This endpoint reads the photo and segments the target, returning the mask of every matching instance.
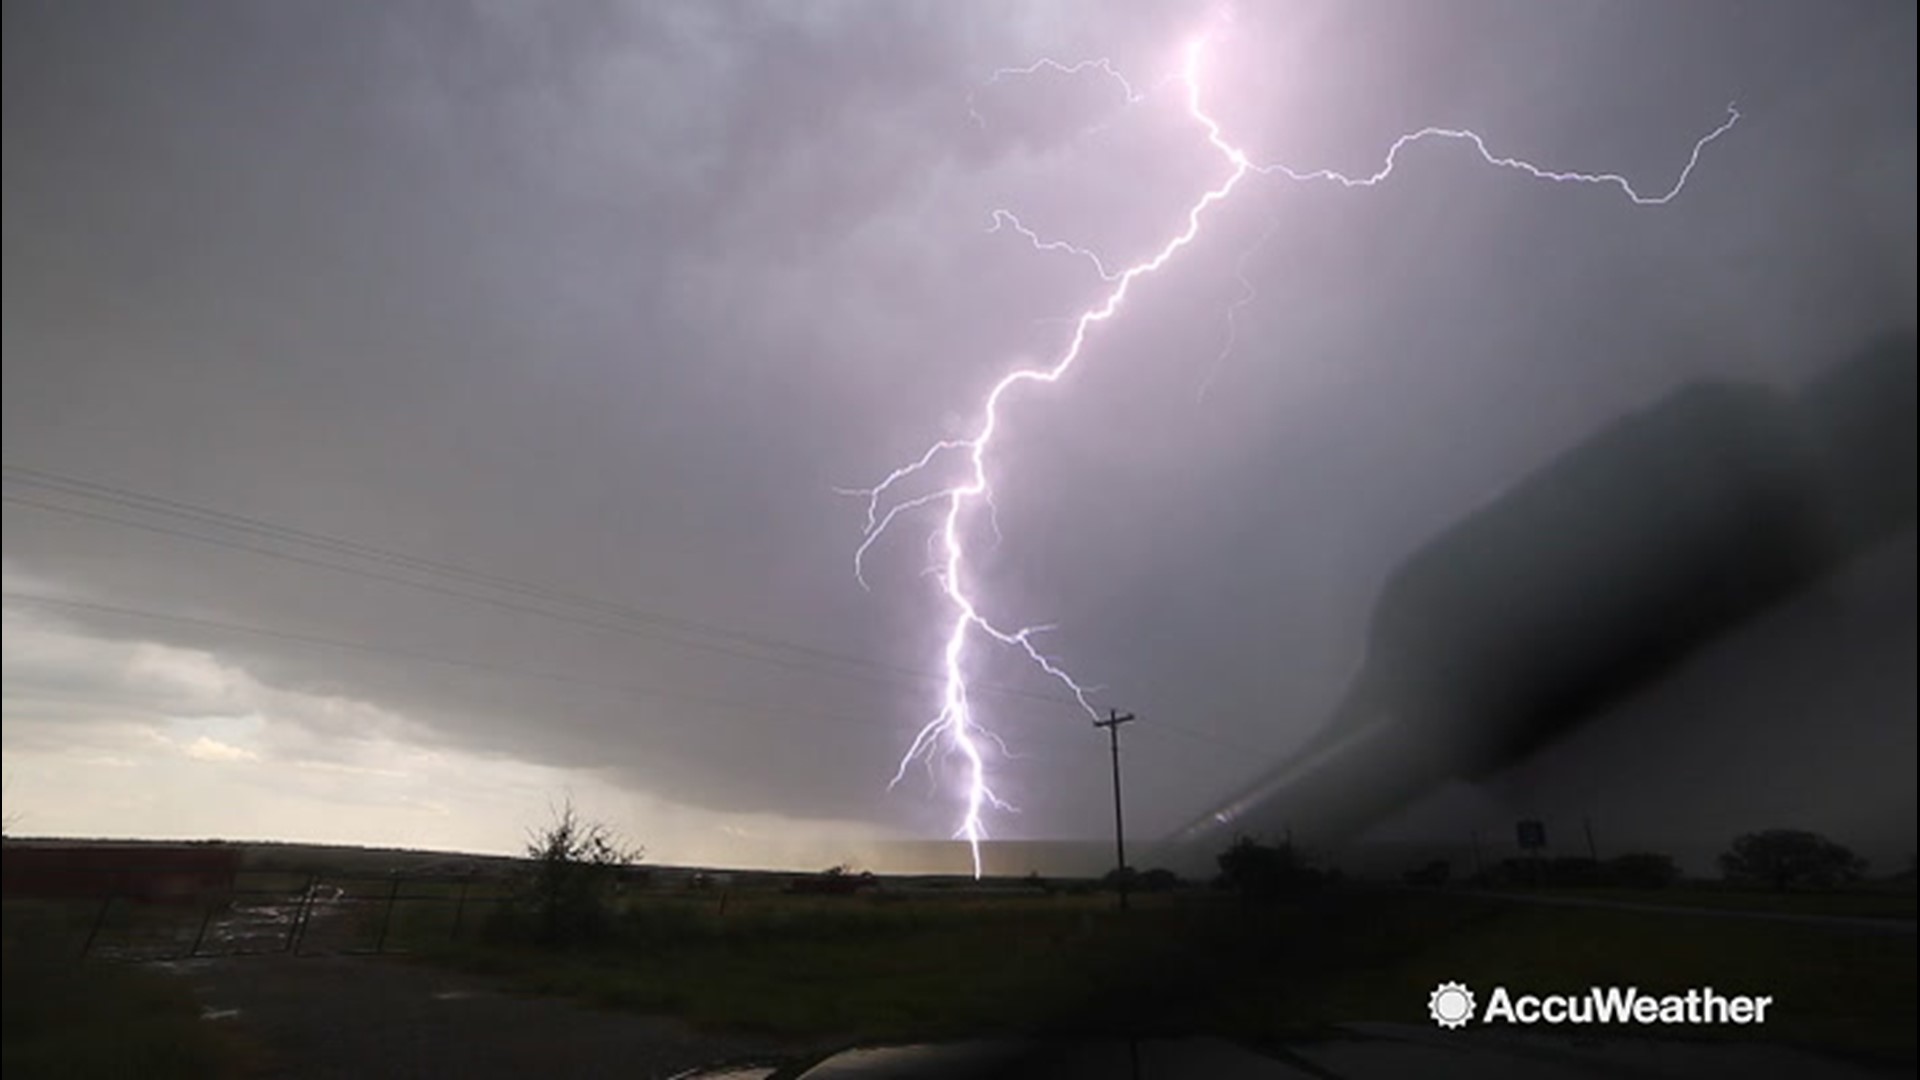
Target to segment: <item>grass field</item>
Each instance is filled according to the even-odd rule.
[[[1439,894],[1349,890],[1302,903],[1251,908],[1215,893],[1148,897],[1122,915],[1107,896],[944,898],[737,896],[723,912],[711,898],[647,897],[629,905],[610,939],[591,949],[556,951],[521,945],[421,941],[423,959],[505,977],[523,990],[578,997],[605,1005],[681,1015],[701,1024],[838,1040],[886,1040],[1037,1031],[1214,1034],[1253,1041],[1308,1037],[1358,1019],[1426,1023],[1426,995],[1444,978],[1541,994],[1619,984],[1665,994],[1708,985],[1724,993],[1770,994],[1778,1003],[1767,1029],[1674,1032],[1685,1037],[1757,1038],[1882,1060],[1914,1061],[1915,953],[1911,941],[1808,926],[1591,909],[1517,905]]]
[[[1879,1061],[1915,1062],[1916,954],[1912,937],[1794,923],[1517,903],[1447,893],[1350,887],[1287,903],[1250,906],[1225,893],[1190,891],[1136,897],[1134,911],[1119,913],[1110,894],[896,888],[844,896],[792,895],[769,886],[715,891],[640,889],[617,900],[605,936],[568,950],[540,947],[504,930],[501,880],[370,880],[354,899],[302,939],[316,951],[368,948],[378,940],[416,961],[498,976],[516,988],[635,1011],[676,1015],[712,1029],[770,1034],[812,1043],[930,1039],[1044,1031],[1143,1035],[1209,1033],[1251,1042],[1313,1038],[1341,1023],[1366,1020],[1426,1024],[1426,994],[1443,979],[1528,993],[1579,992],[1592,985],[1632,985],[1654,995],[1710,986],[1725,994],[1770,994],[1776,1002],[1766,1029],[1636,1030],[1636,1035],[1764,1040]],[[250,1058],[222,1027],[201,1022],[183,987],[151,968],[76,959],[100,907],[95,902],[6,904],[5,1063],[33,1076],[233,1076]],[[1596,899],[1814,914],[1912,916],[1912,893],[1766,894],[1681,886],[1659,891],[1593,890]],[[132,907],[110,911],[101,944],[147,937],[192,942],[198,911]]]

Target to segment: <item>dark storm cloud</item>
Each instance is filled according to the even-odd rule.
[[[916,533],[880,548],[870,595],[850,579],[860,508],[830,489],[869,481],[972,420],[980,387],[1015,359],[1054,350],[1094,284],[1083,265],[986,232],[994,208],[1122,259],[1155,245],[1219,166],[1164,95],[1123,111],[1103,80],[983,84],[996,68],[1109,54],[1142,87],[1163,71],[1189,17],[1170,10],[957,5],[8,6],[5,80],[5,459],[893,666],[881,671],[716,639],[691,649],[644,625],[621,632],[9,504],[8,570],[94,601],[460,659],[493,671],[69,610],[90,632],[205,648],[272,685],[362,699],[425,725],[422,738],[547,764],[608,769],[637,788],[706,807],[906,822],[943,833],[951,807],[881,786],[933,696],[897,668],[927,669],[937,646]],[[1852,343],[1914,322],[1912,10],[1808,5],[1277,7],[1240,11],[1228,25],[1217,88],[1231,132],[1261,158],[1370,171],[1394,133],[1428,123],[1471,124],[1505,150],[1662,187],[1730,97],[1749,111],[1673,207],[1636,210],[1609,192],[1544,185],[1477,167],[1454,147],[1409,154],[1405,176],[1368,193],[1250,183],[1182,263],[1093,341],[1099,363],[1012,409],[999,508],[1005,543],[983,557],[1006,619],[1061,623],[1052,644],[1116,703],[1163,722],[1138,724],[1140,820],[1168,828],[1312,734],[1357,664],[1372,597],[1393,563],[1467,509],[1625,411],[1702,374],[1791,384]],[[998,698],[990,713],[1026,759],[1007,763],[1011,834],[1069,835],[1101,827],[1103,774],[1080,715],[1026,698]],[[1238,345],[1214,372],[1240,269],[1259,296],[1235,315]],[[993,677],[1045,691],[1012,664]]]

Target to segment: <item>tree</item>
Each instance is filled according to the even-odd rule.
[[[643,857],[643,848],[627,844],[612,827],[603,822],[582,817],[569,797],[561,806],[552,810],[552,820],[544,827],[530,831],[526,851],[532,865],[521,899],[533,918],[536,935],[546,944],[568,944],[600,935],[608,928],[612,893],[623,870]]]
[[[1826,888],[1859,879],[1866,872],[1867,862],[1844,846],[1818,834],[1802,830],[1775,829],[1739,836],[1718,860],[1722,873],[1728,881],[1768,886],[1779,891],[1794,887]]]
[[[1142,893],[1161,893],[1172,892],[1180,888],[1182,881],[1174,871],[1164,868],[1151,868],[1140,873],[1133,883],[1134,887]]]
[[[1273,899],[1308,891],[1324,883],[1326,876],[1306,865],[1298,856],[1290,843],[1277,845],[1262,844],[1250,837],[1242,836],[1216,858],[1220,873],[1216,881],[1217,886],[1238,891],[1247,899]]]

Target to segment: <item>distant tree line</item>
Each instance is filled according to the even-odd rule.
[[[1567,856],[1536,858],[1509,858],[1484,869],[1473,877],[1473,884],[1488,886],[1521,885],[1584,888],[1660,889],[1680,880],[1681,872],[1671,855],[1651,852],[1634,852],[1599,860],[1587,857]]]
[[[1173,871],[1163,868],[1153,868],[1142,871],[1128,867],[1111,870],[1102,878],[1102,888],[1116,891],[1122,887],[1133,893],[1168,893],[1180,888],[1186,883]]]
[[[529,835],[514,901],[500,910],[492,928],[496,935],[563,947],[602,938],[613,929],[622,883],[642,854],[604,823],[582,817],[569,801],[554,810],[551,822]],[[1830,888],[1861,880],[1869,864],[1842,844],[1804,830],[1772,829],[1738,836],[1717,861],[1723,878],[1732,884],[1781,890]],[[1673,884],[1682,876],[1671,855],[1635,851],[1603,860],[1581,857],[1509,858],[1473,876],[1472,884],[1657,889]],[[1251,903],[1307,897],[1341,883],[1340,875],[1300,853],[1291,842],[1270,843],[1243,834],[1217,856],[1213,888],[1235,893]],[[794,893],[849,894],[877,889],[879,879],[843,865],[790,882],[787,890]],[[1167,893],[1187,885],[1172,870],[1120,868],[1107,873],[1097,887],[1140,893]],[[1439,888],[1451,882],[1452,863],[1435,860],[1402,875],[1408,885]],[[1031,873],[1024,883],[1051,892],[1056,886]],[[1070,890],[1096,887],[1089,881]]]
[[[1811,831],[1788,829],[1771,829],[1740,835],[1716,861],[1722,880],[1732,885],[1780,890],[1833,888],[1862,880],[1869,864],[1845,846]],[[1472,884],[1492,886],[1523,885],[1527,886],[1662,889],[1680,880],[1681,872],[1671,855],[1637,851],[1603,860],[1571,856],[1507,858],[1473,875]],[[1451,864],[1441,859],[1404,874],[1407,885],[1440,886],[1449,883]]]
[[[1802,830],[1772,829],[1740,835],[1717,860],[1722,879],[1730,885],[1778,890],[1834,888],[1863,880],[1869,864],[1845,846],[1818,834]],[[1580,856],[1510,857],[1480,869],[1465,880],[1471,886],[1633,889],[1664,889],[1677,883],[1684,876],[1672,855],[1641,850],[1602,859]],[[1235,892],[1250,900],[1282,899],[1311,893],[1338,881],[1337,873],[1316,865],[1288,843],[1270,843],[1243,835],[1215,858],[1219,870],[1214,887]],[[1407,870],[1400,879],[1411,887],[1442,888],[1454,882],[1453,861],[1438,858]]]

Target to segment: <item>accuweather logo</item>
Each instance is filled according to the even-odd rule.
[[[1481,1008],[1473,991],[1461,982],[1441,982],[1429,995],[1428,1006],[1431,1019],[1442,1028],[1458,1029],[1477,1019],[1480,1024],[1532,1024],[1763,1025],[1773,1000],[1772,996],[1724,995],[1710,987],[1690,989],[1681,994],[1649,995],[1634,987],[1594,987],[1579,995],[1547,995],[1513,994],[1504,986],[1496,987]]]
[[[1463,984],[1456,982],[1443,982],[1429,995],[1429,1009],[1432,1019],[1442,1028],[1457,1028],[1465,1026],[1474,1016],[1475,1000],[1472,991]]]

